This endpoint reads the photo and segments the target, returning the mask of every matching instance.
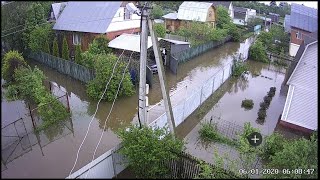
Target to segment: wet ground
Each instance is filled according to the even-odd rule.
[[[30,144],[34,145],[27,151],[22,149],[13,153],[16,158],[9,163],[5,163],[5,167],[2,170],[2,177],[9,178],[64,178],[68,176],[75,160],[77,151],[85,135],[88,126],[96,107],[97,102],[88,98],[85,91],[85,84],[61,74],[34,61],[27,60],[32,66],[36,65],[42,70],[49,80],[56,83],[59,90],[68,92],[69,101],[72,114],[71,120],[56,128],[45,131],[37,137],[34,135],[30,135]],[[218,48],[210,51],[180,66],[177,76],[166,70],[166,79],[172,92],[186,85],[194,86],[201,85],[207,76],[209,77],[221,63],[231,59],[231,55],[239,49],[239,43],[228,43]],[[130,97],[121,98],[116,102],[107,124],[104,135],[95,157],[99,156],[120,142],[114,132],[119,128],[124,127],[132,123],[137,112],[138,96],[135,94]],[[103,102],[99,104],[99,109],[92,123],[86,140],[79,154],[79,158],[74,171],[90,162],[95,147],[99,139],[112,103]],[[23,101],[17,101],[8,103],[2,98],[2,125],[8,124],[20,117],[19,113],[22,114],[28,113],[28,110]],[[155,83],[149,93],[149,102],[151,105],[159,102],[161,98],[161,94],[157,76],[154,76]],[[28,131],[32,130],[32,122],[30,118],[23,116]],[[27,138],[23,138],[22,142],[27,141]]]

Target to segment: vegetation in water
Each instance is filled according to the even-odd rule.
[[[251,99],[246,99],[242,101],[241,107],[244,107],[246,109],[252,109],[254,105],[253,100]]]
[[[176,138],[174,140],[173,138],[166,128],[155,128],[143,126],[140,128],[136,125],[132,125],[123,129],[119,129],[117,132],[118,137],[120,138],[123,145],[119,152],[127,158],[129,167],[133,169],[134,173],[141,178],[156,178],[167,175],[169,173],[169,169],[165,166],[161,166],[161,163],[177,158],[177,154],[182,152],[184,149],[184,142]]]
[[[248,71],[248,66],[243,62],[237,61],[234,63],[234,67],[232,75],[236,77],[240,76],[241,74],[247,71]]]

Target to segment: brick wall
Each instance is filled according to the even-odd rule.
[[[310,32],[300,29],[293,27],[291,27],[291,35],[290,42],[296,44],[301,45],[304,39],[306,33],[306,35],[312,34]],[[301,39],[297,39],[296,37],[296,33],[298,32],[299,32],[303,33],[301,35]]]

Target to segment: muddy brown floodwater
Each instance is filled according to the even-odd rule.
[[[21,144],[14,148],[7,148],[5,152],[5,159],[2,155],[2,177],[7,178],[63,178],[67,177],[74,163],[78,149],[85,135],[88,126],[96,107],[97,102],[87,97],[86,92],[85,84],[71,78],[32,60],[27,61],[33,68],[36,64],[51,81],[58,85],[55,88],[68,92],[69,101],[72,114],[71,120],[56,129],[45,131],[38,136],[31,134],[26,138],[22,138]],[[230,42],[193,59],[179,66],[178,74],[176,75],[166,70],[166,79],[171,91],[178,89],[186,84],[201,85],[205,79],[211,76],[222,63],[231,59],[231,55],[237,51],[239,47],[239,43]],[[119,128],[125,127],[133,122],[133,118],[137,113],[138,98],[137,93],[130,97],[119,98],[116,102],[112,112],[108,120],[105,132],[95,157],[99,156],[113,147],[120,142],[114,132]],[[74,170],[75,171],[87,164],[91,161],[93,153],[101,134],[105,122],[111,106],[110,102],[101,102],[97,113],[91,125],[87,138],[82,147],[77,164]],[[7,102],[3,96],[2,103],[2,126],[6,125],[14,121],[22,116],[28,132],[32,130],[32,123],[30,117],[22,114],[28,114],[28,109],[23,101]],[[157,75],[154,75],[154,84],[149,93],[149,102],[151,105],[160,101],[161,95],[159,81]],[[14,128],[8,130],[13,132]],[[30,147],[26,147],[29,143]]]

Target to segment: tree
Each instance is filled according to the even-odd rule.
[[[105,54],[101,53],[103,54],[92,55],[94,60],[94,66],[96,74],[95,78],[87,84],[87,92],[89,96],[94,99],[98,99],[102,96],[105,86],[109,79],[113,74],[113,78],[111,80],[105,95],[101,98],[108,101],[112,101],[115,97],[119,84],[121,80],[124,69],[127,63],[124,61],[119,61],[113,73],[113,68],[113,67],[116,62],[118,58],[112,54]],[[128,70],[126,70],[124,79],[123,80],[117,98],[123,96],[131,96],[134,92],[133,85],[131,81],[130,75]]]
[[[271,7],[276,7],[277,6],[276,1],[271,1],[270,4]]]
[[[48,40],[45,42],[45,46],[44,51],[46,53],[51,54],[50,50],[50,46]]]
[[[82,51],[81,49],[81,45],[76,45],[75,54],[75,62],[79,64],[81,64],[82,63],[82,59],[81,55]]]
[[[53,48],[52,55],[56,57],[61,57],[59,55],[59,51],[57,39],[58,38],[54,38],[53,44]]]
[[[121,129],[116,133],[121,140],[123,146],[120,150],[120,153],[125,156],[128,160],[129,167],[133,169],[136,175],[141,178],[158,178],[162,175],[167,175],[168,171],[168,167],[162,166],[161,167],[161,163],[177,158],[177,153],[181,153],[184,149],[184,145],[182,141],[177,138],[173,139],[171,135],[166,128],[158,128],[154,129],[151,127],[142,126],[140,129],[137,125],[132,125],[125,129]]]
[[[92,54],[99,54],[103,53],[107,54],[111,52],[111,50],[108,46],[109,41],[105,36],[101,35],[97,36],[89,46],[88,52]]]
[[[51,42],[54,36],[54,33],[52,29],[52,25],[50,24],[45,24],[47,25],[38,26],[33,29],[30,33],[29,37],[28,46],[33,52],[42,51],[47,52],[51,52],[46,49],[48,49],[47,44],[48,46],[50,41]]]
[[[150,14],[152,18],[157,19],[161,18],[164,14],[163,10],[162,9],[159,5],[155,4],[153,7],[153,9],[152,9]]]
[[[5,55],[4,54],[2,69],[2,78],[8,82],[13,81],[14,81],[13,74],[14,76],[14,72],[17,68],[27,66],[27,64],[22,55],[22,54],[17,51],[13,51],[15,50],[7,52]]]
[[[65,36],[63,39],[62,55],[62,59],[69,60],[69,50],[66,38]]]
[[[249,55],[252,60],[264,62],[268,62],[268,59],[265,48],[264,47],[262,42],[261,41],[257,41],[250,47],[249,51]]]
[[[154,24],[154,30],[158,38],[159,37],[164,38],[166,34],[166,30],[164,26],[164,24]]]
[[[276,151],[271,157],[271,162],[267,163],[266,168],[277,169],[281,171],[289,169],[290,173],[280,173],[276,175],[270,174],[265,175],[265,177],[270,178],[281,178],[279,179],[288,178],[293,179],[318,178],[318,139],[316,135],[312,135],[310,140],[304,139],[306,138],[301,138],[297,140],[291,141],[287,141],[283,142],[282,146],[279,151]],[[296,172],[291,172],[292,169]]]
[[[228,13],[228,9],[227,9],[224,7],[220,5],[217,8],[217,20],[216,27],[219,28],[223,28],[225,24],[226,25],[233,23],[231,22],[231,18]]]

